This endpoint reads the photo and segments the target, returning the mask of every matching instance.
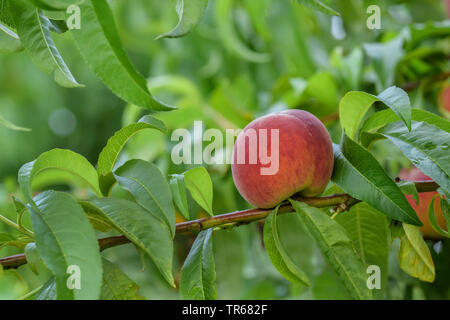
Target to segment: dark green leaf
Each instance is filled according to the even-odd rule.
[[[82,55],[97,76],[117,95],[127,102],[153,110],[169,110],[173,108],[159,101],[151,95],[147,87],[145,78],[136,71],[125,52],[122,45],[112,12],[106,0],[85,0],[80,6],[82,27],[78,29],[70,29],[73,37]]]
[[[212,229],[208,229],[199,233],[185,261],[181,271],[180,280],[180,296],[183,299],[198,300],[208,300],[217,299],[216,286],[215,282],[216,276],[213,252]]]
[[[342,146],[334,145],[334,150],[335,160],[332,181],[352,196],[367,203],[381,212],[395,219],[417,225],[422,225],[416,214],[407,201],[404,195],[399,188],[391,179],[370,152],[349,138],[344,135],[342,142]]]
[[[297,267],[285,251],[279,239],[276,220],[277,218],[278,206],[266,219],[264,226],[264,243],[266,251],[276,269],[289,281],[307,286],[309,285],[309,280],[306,274]]]
[[[424,173],[430,177],[444,189],[450,191],[450,163],[449,159],[450,145],[450,133],[442,130],[435,126],[424,122],[413,122],[412,129],[409,133],[399,122],[388,125],[378,132],[385,136],[401,150],[410,161]]]
[[[34,64],[44,72],[48,74],[53,73],[56,82],[62,86],[70,88],[82,86],[74,78],[61,56],[55,45],[50,31],[51,23],[48,18],[43,15],[41,11],[30,4],[26,1],[22,0],[15,0],[11,2],[11,11],[16,27],[17,32],[23,45],[30,55]]]
[[[118,266],[104,258],[102,259],[103,269],[103,282],[102,289],[100,297],[101,300],[141,300],[142,298],[137,295],[138,285],[127,276]]]
[[[173,174],[169,182],[174,200],[175,203],[178,209],[181,213],[185,219],[190,220],[189,209],[187,199],[186,188],[184,180],[184,175]]]
[[[86,202],[82,202],[83,207],[95,206],[92,209],[102,213],[109,220],[111,224],[140,249],[144,251],[153,261],[161,273],[170,285],[174,286],[174,281],[172,273],[173,240],[169,229],[163,221],[151,214],[142,207],[134,202],[123,199],[107,198],[102,198]]]
[[[102,275],[101,260],[96,236],[88,220],[81,207],[72,196],[61,192],[45,191],[34,198],[35,206],[29,207],[37,247],[39,254],[46,265],[55,276],[58,299],[99,299]],[[69,289],[67,284],[70,268],[75,266],[80,272],[80,289]]]
[[[353,248],[352,242],[346,233],[345,229],[321,210],[310,206],[304,203],[291,200],[290,201],[303,224],[317,244],[322,253],[341,280],[349,293],[354,299],[373,299],[372,293],[367,287],[366,282],[367,278],[366,269],[364,265]]]
[[[172,237],[175,237],[175,213],[170,188],[166,180],[160,170],[154,165],[145,161],[136,159],[128,161],[113,173],[120,186],[130,192],[136,200],[136,202],[149,211],[155,216],[165,222],[171,231]]]

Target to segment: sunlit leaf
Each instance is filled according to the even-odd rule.
[[[423,281],[433,282],[435,277],[435,267],[428,247],[423,238],[422,234],[418,228],[404,223],[403,227],[405,234],[402,238],[398,257],[400,266],[406,273]]]
[[[203,167],[198,167],[189,170],[184,173],[184,178],[186,187],[190,192],[194,200],[204,209],[212,216],[213,214],[212,206],[213,196],[213,187],[211,179],[207,170]]]
[[[177,12],[179,19],[179,21],[175,28],[170,31],[159,36],[157,39],[162,38],[174,38],[181,37],[191,32],[200,21],[208,5],[208,0],[178,0],[177,5]]]

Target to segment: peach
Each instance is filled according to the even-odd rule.
[[[301,110],[288,110],[264,116],[253,121],[245,127],[237,137],[232,156],[232,172],[235,185],[242,196],[252,205],[262,208],[271,208],[298,192],[305,197],[312,197],[321,193],[325,188],[330,180],[333,168],[333,152],[332,143],[328,131],[318,118],[308,112]]]
[[[444,116],[450,119],[450,83],[448,83],[443,85],[439,93],[438,98],[439,109]]]
[[[436,190],[431,192],[419,192],[419,205],[417,205],[415,201],[411,195],[406,195],[406,197],[411,206],[416,212],[419,218],[423,225],[420,229],[425,238],[434,239],[439,239],[444,237],[435,231],[432,227],[428,217],[428,209],[431,202],[434,197],[439,194]],[[410,169],[404,169],[400,172],[399,176],[402,180],[413,181],[431,181],[432,179],[426,175],[417,168],[414,167]],[[446,222],[442,213],[440,202],[439,198],[437,197],[434,202],[434,210],[436,215],[436,219],[438,223],[441,228],[446,229]]]

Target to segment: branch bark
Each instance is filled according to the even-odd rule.
[[[195,232],[207,229],[217,227],[238,226],[265,219],[270,214],[273,209],[261,209],[257,208],[232,212],[210,217],[184,222],[176,224],[176,234],[184,233]],[[294,200],[300,201],[314,207],[333,207],[340,208],[345,207],[347,211],[352,206],[360,202],[360,200],[354,198],[347,194],[334,194],[329,196],[305,198],[298,196],[292,196]],[[27,263],[26,258],[24,254],[18,254],[0,259],[0,263],[4,269],[16,268]],[[99,239],[99,243],[100,251],[131,242],[124,236],[114,236],[105,238]],[[439,187],[434,181],[417,181],[415,184],[418,192],[425,192],[434,191]],[[286,203],[280,206],[278,213],[280,214],[289,213],[294,211],[290,204]]]

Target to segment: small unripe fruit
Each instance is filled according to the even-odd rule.
[[[448,83],[444,84],[439,92],[438,97],[439,110],[445,117],[450,119],[450,84]]]
[[[320,194],[328,184],[333,170],[333,152],[332,143],[328,132],[320,120],[308,112],[300,110],[288,110],[264,116],[253,121],[245,127],[238,137],[234,146],[233,155],[232,173],[235,184],[241,195],[252,205],[262,208],[271,208],[298,192],[303,196],[310,197]]]
[[[428,217],[428,209],[431,202],[433,198],[439,194],[436,190],[431,192],[419,192],[419,205],[417,205],[415,201],[411,195],[406,195],[406,197],[411,206],[416,212],[419,218],[423,225],[420,229],[425,238],[434,239],[439,239],[444,237],[436,232],[432,227],[430,221]],[[424,174],[418,168],[414,167],[411,170],[404,169],[400,172],[399,176],[402,180],[413,181],[431,181],[432,179]],[[434,210],[436,217],[438,223],[441,228],[446,229],[446,222],[443,216],[441,208],[439,196],[435,198],[434,205]]]

